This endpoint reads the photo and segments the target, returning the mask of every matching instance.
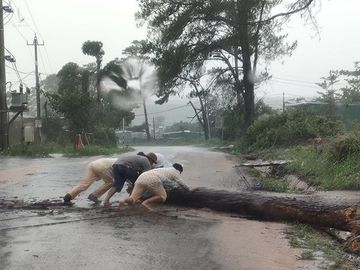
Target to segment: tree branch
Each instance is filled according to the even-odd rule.
[[[249,25],[263,23],[261,24],[267,23],[275,19],[275,18],[288,16],[299,12],[304,10],[308,8],[315,0],[308,0],[308,2],[303,6],[293,10],[286,12],[282,12],[272,16],[264,20],[262,20],[256,21],[245,23]]]

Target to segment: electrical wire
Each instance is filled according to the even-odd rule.
[[[272,78],[280,80],[288,81],[293,82],[295,82],[309,84],[316,84],[316,82],[307,81],[301,80],[292,79],[277,77],[273,76]]]
[[[36,31],[39,35],[39,36],[43,41],[44,39],[38,27],[30,9],[28,4],[26,0],[24,0],[26,7],[30,15],[32,22],[35,27]],[[53,73],[52,65],[50,59],[47,49],[44,43],[44,49],[46,58],[50,68],[51,73]],[[46,73],[47,73],[44,60],[41,54],[40,50],[39,49],[39,53],[40,55],[41,61],[45,69]]]
[[[6,48],[4,49],[10,54],[13,59],[13,61],[11,61],[11,63],[13,66],[13,68],[16,72],[16,74],[20,82],[22,81],[22,80],[16,65],[16,59],[14,55]]]
[[[11,20],[13,16],[14,13],[11,13],[6,16],[5,17],[3,20],[4,20],[4,24],[3,22],[4,25],[8,24]],[[8,17],[9,19],[6,21],[5,21]]]
[[[183,108],[190,106],[190,104],[188,103],[185,105],[178,106],[170,109],[169,109],[161,111],[154,112],[150,112],[146,114],[148,115],[153,115],[162,113],[172,111]],[[137,114],[136,113],[135,118],[145,116],[145,114]],[[194,105],[200,105],[195,103]]]
[[[28,72],[20,71],[18,70],[19,73],[27,75],[32,74],[36,73],[34,71]],[[6,65],[5,66],[7,67],[15,71],[16,71],[13,67]]]
[[[39,28],[38,28],[33,16],[31,11],[28,5],[27,0],[24,0],[26,7],[28,11],[33,24],[35,27],[36,31],[33,32],[37,32],[39,34],[40,38],[44,40],[42,36],[40,30],[39,32]]]
[[[315,89],[322,89],[321,87],[315,84],[313,85],[309,85],[301,84],[290,82],[282,81],[274,79],[271,81],[278,83],[290,85],[297,86],[305,87]]]

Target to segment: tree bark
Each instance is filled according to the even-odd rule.
[[[271,193],[249,192],[234,192],[222,190],[216,190],[204,188],[200,188],[192,192],[179,188],[168,190],[168,196],[167,203],[201,208],[206,207],[214,210],[231,212],[240,214],[253,216],[263,220],[295,221],[304,223],[319,227],[328,227],[352,232],[352,236],[349,240],[349,243],[355,251],[360,251],[360,198],[352,199],[335,200],[324,193],[319,193],[312,195],[306,195]]]
[[[243,94],[244,102],[244,117],[245,127],[248,128],[252,123],[254,119],[255,111],[254,81],[253,66],[252,68],[251,57],[252,53],[250,47],[249,26],[247,23],[249,19],[249,14],[251,11],[251,5],[250,1],[237,1],[238,14],[240,14],[239,23],[238,34],[239,42],[241,49],[241,54],[243,67],[243,80],[242,80],[244,88]]]

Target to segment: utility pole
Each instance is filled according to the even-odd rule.
[[[156,136],[155,123],[155,117],[153,117],[153,137],[155,141],[156,137],[155,139]]]
[[[283,112],[285,112],[285,94],[283,91]]]
[[[143,97],[143,106],[145,118],[145,122],[146,128],[145,126],[146,130],[147,140],[150,141],[151,139],[149,127],[149,123],[148,118],[146,104],[145,97]]]
[[[122,123],[123,133],[123,137],[122,144],[126,145],[125,144],[125,118],[122,118]]]
[[[34,46],[35,58],[35,66],[36,86],[36,96],[37,110],[37,114],[35,122],[35,143],[40,145],[41,141],[41,129],[42,125],[41,120],[40,101],[40,86],[39,79],[38,66],[38,62],[37,47],[40,46],[44,46],[44,43],[40,44],[38,42],[36,34],[35,33],[34,39],[32,44],[27,43],[28,46]]]
[[[2,150],[6,150],[8,147],[8,123],[7,114],[6,91],[6,84],[5,63],[5,57],[4,48],[5,50],[4,41],[4,34],[3,13],[4,9],[2,0],[0,0],[0,146]]]

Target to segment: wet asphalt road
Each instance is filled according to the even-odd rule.
[[[136,208],[122,212],[107,211],[100,207],[95,207],[85,199],[100,183],[96,183],[76,198],[74,206],[47,210],[19,210],[0,209],[0,269],[229,269],[313,269],[312,267],[296,260],[298,253],[290,248],[283,232],[286,226],[282,224],[251,221],[234,216],[204,210],[197,210],[167,206],[158,207],[156,213],[149,213],[140,208]],[[87,162],[100,157],[65,158],[57,156],[53,158],[37,159],[26,159],[12,158],[0,159],[0,197],[9,200],[32,202],[48,199],[54,201],[59,200],[84,174]],[[202,148],[190,147],[142,147],[135,150],[147,152],[152,151],[162,153],[172,161],[182,163],[184,167],[183,179],[192,187],[201,186],[234,190],[244,190],[247,186],[233,166],[238,162],[230,155]],[[115,202],[126,193],[112,197]]]

